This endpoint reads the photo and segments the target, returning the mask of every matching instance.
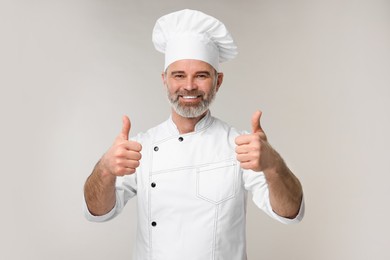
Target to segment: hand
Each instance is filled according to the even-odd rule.
[[[104,154],[100,162],[103,176],[104,175],[122,176],[135,173],[136,169],[140,165],[141,154],[140,152],[142,148],[141,144],[137,142],[128,140],[131,124],[129,119],[127,116],[123,116],[123,124],[121,132],[117,137],[114,142],[110,149]]]
[[[270,145],[267,140],[266,135],[261,126],[260,120],[262,113],[261,111],[257,111],[253,114],[251,123],[252,127],[252,133],[238,136],[235,140],[236,145],[236,149],[237,159],[243,169],[249,169],[257,172],[265,170],[273,165],[276,152]]]

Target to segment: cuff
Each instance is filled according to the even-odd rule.
[[[103,215],[97,216],[93,215],[89,210],[84,196],[83,201],[83,210],[85,218],[89,221],[94,222],[104,222],[109,220],[115,217],[119,212],[117,211],[118,205],[118,199],[117,197],[116,203],[112,210],[107,213]]]
[[[269,200],[268,201],[269,205],[268,206],[270,209],[270,213],[272,216],[274,218],[280,222],[284,224],[293,224],[301,222],[304,216],[305,211],[305,207],[304,198],[302,195],[302,198],[299,211],[296,217],[292,219],[283,217],[279,215],[273,211],[271,206]]]

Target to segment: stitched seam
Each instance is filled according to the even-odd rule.
[[[149,232],[149,247],[148,247],[150,251],[149,252],[149,259],[153,259],[153,245],[152,230],[153,232],[151,225],[151,206],[152,208],[151,201],[151,190],[149,185],[147,185],[148,193],[148,199],[147,197],[148,205],[148,222],[147,224]],[[150,184],[151,183],[152,173],[150,170],[152,165],[153,165],[154,154],[152,152],[150,156],[150,161],[148,177],[148,184]]]
[[[176,139],[180,136],[185,137],[191,136],[199,134],[203,132],[208,128],[211,126],[208,126],[204,128],[195,132],[193,132],[185,134],[176,134],[172,136],[167,137],[158,141],[153,142],[152,145],[153,146],[158,145],[164,142],[168,141],[172,139]]]
[[[212,259],[215,260],[215,255],[217,240],[217,230],[218,224],[217,226],[218,220],[218,210],[219,206],[217,204],[215,207],[215,214],[214,223],[213,240],[212,255]]]
[[[151,190],[148,186],[148,222],[149,236],[149,247],[150,253],[149,251],[150,259],[153,259],[153,242],[152,233],[153,231],[151,225]],[[150,175],[149,177],[149,184],[150,182]]]
[[[229,200],[233,198],[237,195],[237,189],[238,183],[237,176],[239,175],[237,171],[237,166],[235,162],[231,165],[227,166],[223,166],[205,170],[202,170],[202,171],[198,168],[196,172],[197,176],[196,177],[197,194],[196,192],[197,197],[198,197],[210,203],[217,205]],[[199,189],[200,183],[199,185],[200,173],[202,172],[211,171],[217,169],[231,167],[233,166],[234,168],[233,170],[235,175],[233,176],[234,180],[233,185],[233,194],[225,198],[218,201],[215,201],[200,194]]]
[[[215,164],[226,162],[233,161],[232,165],[216,167],[217,168],[207,169],[202,171],[206,171],[220,168],[224,167],[228,167],[234,165],[236,165],[236,162],[231,158],[228,159],[225,159],[221,161],[208,163],[196,165],[197,166],[186,166],[174,168],[167,169],[156,171],[151,171],[150,174],[153,175],[165,173],[170,172],[172,172],[184,170],[195,169],[204,167],[209,166]],[[153,161],[152,162],[153,164]]]
[[[176,134],[172,136],[164,138],[164,139],[157,141],[153,142],[152,145],[152,146],[157,145],[163,142],[165,142],[172,139],[176,139],[179,136],[183,136],[183,137],[196,135],[205,131],[213,125],[215,120],[213,119],[215,118],[211,118],[210,121],[210,123],[203,128],[199,129],[196,131],[185,134]]]

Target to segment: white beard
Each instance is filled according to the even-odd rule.
[[[176,113],[183,117],[188,118],[195,118],[200,116],[206,112],[209,108],[211,104],[214,100],[216,95],[216,83],[208,94],[207,96],[204,92],[198,91],[183,91],[172,94],[170,94],[167,86],[167,93],[168,99],[172,107]],[[186,95],[201,95],[202,101],[197,105],[182,105],[179,100],[179,95],[185,96]]]

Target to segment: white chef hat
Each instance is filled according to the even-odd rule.
[[[237,54],[237,48],[230,34],[227,30],[224,24],[215,18],[198,11],[185,9],[165,15],[158,19],[153,30],[152,40],[156,49],[160,52],[165,53],[165,60],[164,71],[172,63],[178,60],[187,59],[194,59],[204,61],[210,64],[219,72],[219,63],[227,61],[234,58]]]

